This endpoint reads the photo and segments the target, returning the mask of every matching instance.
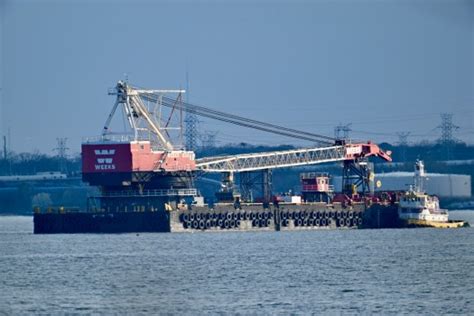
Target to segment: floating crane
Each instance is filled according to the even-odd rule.
[[[136,87],[120,80],[109,93],[116,96],[116,101],[106,121],[100,137],[86,140],[82,145],[83,158],[83,179],[94,185],[101,185],[105,192],[129,186],[141,192],[146,188],[158,189],[185,188],[189,187],[194,173],[222,173],[224,178],[223,182],[229,191],[233,185],[233,173],[264,171],[268,180],[272,169],[336,162],[344,162],[343,185],[354,184],[367,190],[371,171],[367,167],[366,161],[370,157],[378,157],[386,161],[391,161],[390,152],[385,152],[371,142],[354,144],[322,135],[277,125],[243,117],[184,102],[182,98],[183,90],[149,90]],[[182,142],[182,112],[192,113],[200,116],[270,133],[316,143],[317,147],[281,151],[200,158],[196,160],[194,152],[184,150],[181,144],[173,141],[172,132],[179,132],[177,138]],[[117,135],[111,131],[110,123],[120,107],[131,131],[126,135]],[[179,127],[171,126],[172,117],[178,115]],[[170,111],[168,119],[163,117],[163,107]],[[154,105],[154,110],[150,110],[150,104]],[[176,98],[169,96],[177,94]],[[104,178],[104,173],[110,175]],[[266,188],[267,193],[272,189]]]
[[[396,223],[397,208],[384,199],[383,203],[376,203],[378,196],[359,196],[358,191],[367,192],[373,174],[368,158],[377,157],[390,162],[390,153],[382,151],[375,143],[351,143],[325,136],[243,117],[184,102],[182,97],[185,90],[147,90],[120,81],[108,92],[115,97],[115,102],[99,136],[85,139],[82,144],[82,180],[97,188],[98,195],[88,197],[86,212],[61,209],[53,213],[49,210],[45,213],[35,208],[34,233],[127,232],[178,232],[204,230],[222,231],[318,229],[322,228],[393,227]],[[269,133],[311,142],[314,147],[271,152],[196,158],[194,152],[183,147],[183,116],[185,112]],[[272,169],[320,164],[339,162],[343,164],[343,188],[348,194],[334,194],[328,176],[309,172],[300,175],[302,187],[301,195],[291,197],[291,203],[272,195]],[[205,203],[204,198],[198,194],[194,184],[195,179],[207,173],[220,173],[223,177],[221,182],[210,178],[206,181],[220,184],[221,188],[216,194],[217,203]],[[262,202],[253,203],[252,191],[256,183],[262,185]],[[125,132],[117,130],[117,112],[122,114]],[[234,189],[234,176],[238,173],[241,193]]]

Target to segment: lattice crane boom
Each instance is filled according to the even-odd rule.
[[[302,149],[251,154],[236,155],[232,156],[197,159],[197,168],[207,172],[240,172],[289,167],[340,161],[345,159],[345,150],[344,146],[330,146],[332,147],[320,148]]]
[[[369,142],[365,144],[347,144],[334,146],[280,151],[261,153],[236,155],[230,156],[207,157],[196,160],[196,167],[201,170],[207,172],[241,172],[300,166],[342,161],[353,161],[372,156],[379,157],[387,161],[391,161],[390,155],[381,150],[378,146]]]

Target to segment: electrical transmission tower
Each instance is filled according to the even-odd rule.
[[[60,171],[64,173],[67,172],[67,166],[66,162],[67,154],[67,150],[69,149],[66,144],[67,140],[67,138],[57,138],[57,146],[54,150],[57,152],[57,156],[59,160],[59,167]]]
[[[7,140],[6,136],[3,136],[3,157],[5,161],[6,161],[8,157],[7,144]]]
[[[441,124],[437,128],[441,129],[441,136],[439,139],[439,143],[443,145],[445,149],[446,155],[446,159],[448,160],[452,158],[452,148],[456,140],[453,135],[453,131],[458,130],[459,126],[454,125],[452,121],[453,115],[452,113],[440,113],[441,119]]]
[[[406,162],[406,155],[408,143],[408,137],[410,134],[410,132],[398,132],[397,134],[399,138],[399,142],[398,143],[400,147],[401,158],[402,162]]]
[[[184,132],[185,140],[185,146],[186,150],[193,151],[197,150],[197,143],[198,133],[197,129],[198,121],[197,117],[195,113],[187,112],[184,122],[185,122],[185,134]],[[189,75],[186,70],[186,103],[189,103]]]
[[[341,124],[337,125],[334,129],[334,134],[336,139],[341,140],[348,140],[349,138],[349,133],[353,130],[349,127],[353,124],[350,123],[345,125]]]
[[[216,140],[217,132],[213,131],[206,131],[202,136],[202,147],[205,149],[214,148],[216,145]]]
[[[197,129],[198,120],[195,114],[193,113],[188,113],[190,112],[186,113],[185,122],[185,134],[184,132],[185,140],[185,144],[186,150],[193,151],[195,151],[197,147],[197,138],[198,134]]]

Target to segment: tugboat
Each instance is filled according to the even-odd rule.
[[[439,199],[435,196],[431,196],[425,193],[423,187],[423,182],[425,175],[424,164],[422,160],[417,160],[415,164],[414,184],[410,186],[410,189],[401,196],[399,202],[398,214],[402,226],[407,227],[424,227],[447,228],[455,228],[467,226],[468,224],[463,221],[450,221],[448,211],[439,207]]]

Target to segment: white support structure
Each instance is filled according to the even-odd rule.
[[[196,160],[196,168],[206,172],[240,172],[279,168],[291,167],[316,164],[341,161],[346,160],[346,150],[345,146],[333,146],[329,147],[291,150],[262,153],[237,155],[231,156],[209,157]]]
[[[114,89],[109,90],[109,95],[116,95],[117,98],[113,108],[107,119],[102,132],[102,140],[106,140],[111,138],[109,127],[118,107],[122,106],[123,112],[127,120],[135,141],[142,140],[142,136],[147,133],[154,135],[154,138],[147,137],[151,141],[161,149],[170,152],[175,150],[168,133],[167,130],[177,130],[181,131],[181,127],[175,127],[161,126],[161,101],[163,95],[172,93],[178,95],[178,99],[185,90],[149,90],[137,89],[129,85],[125,82],[119,81]],[[152,94],[156,96],[157,100],[153,114],[144,103],[141,97],[142,94]]]

